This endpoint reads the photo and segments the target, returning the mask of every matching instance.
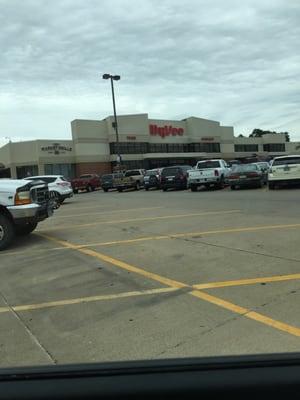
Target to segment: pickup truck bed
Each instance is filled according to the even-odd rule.
[[[198,187],[203,186],[203,185],[208,188],[212,185],[218,188],[223,188],[226,178],[229,174],[230,170],[224,160],[207,160],[203,161],[199,161],[194,169],[188,170],[188,186],[192,191],[196,191]]]

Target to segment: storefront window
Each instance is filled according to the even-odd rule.
[[[236,144],[234,147],[235,152],[257,152],[258,150],[258,145],[256,144]]]
[[[264,144],[263,146],[263,150],[267,152],[285,152],[285,144],[283,143],[274,143],[270,144]]]
[[[119,146],[117,149],[117,143],[110,143],[110,153],[113,154],[143,154],[148,152],[148,143],[144,142],[133,142],[135,143],[127,142],[119,142]]]
[[[119,151],[117,149],[117,143],[110,143],[110,153],[115,154],[119,153],[120,154],[134,154],[157,153],[180,153],[195,152],[220,153],[220,144],[218,143],[159,143],[154,143],[138,142],[134,143],[126,142],[119,142]]]
[[[30,165],[26,166],[22,166],[16,167],[17,178],[20,179],[27,177],[34,176],[38,175],[38,166],[36,165]]]
[[[66,178],[73,179],[76,175],[75,165],[73,164],[45,164],[44,168],[45,174],[46,175],[62,175]]]

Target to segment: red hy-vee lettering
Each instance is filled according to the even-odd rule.
[[[178,128],[172,127],[170,124],[169,126],[165,125],[164,127],[160,127],[154,124],[150,124],[149,126],[149,130],[151,135],[158,135],[162,137],[163,138],[167,136],[175,136],[177,135],[182,136],[184,132],[184,129],[182,128]]]

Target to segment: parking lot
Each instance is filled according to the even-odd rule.
[[[0,274],[0,364],[6,366],[162,358],[299,351],[300,345],[300,249],[299,242],[300,224],[299,189],[286,189],[271,191],[265,188],[231,191],[227,189],[196,192],[184,191],[144,191],[80,193],[66,202],[55,212],[55,216],[41,223],[35,233],[14,243],[11,248],[1,253]]]

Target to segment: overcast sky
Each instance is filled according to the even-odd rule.
[[[220,121],[224,125],[234,126],[235,134],[247,135],[255,128],[289,131],[293,140],[300,139],[300,0],[294,0],[198,0],[192,1],[136,0],[0,0],[0,49],[0,145],[9,137],[14,141],[36,138],[71,138],[70,121],[77,118],[101,119],[112,113],[111,96],[109,82],[101,79],[103,73],[121,74],[121,81],[116,83],[117,110],[119,114],[148,113],[150,118],[181,119],[191,115]]]

